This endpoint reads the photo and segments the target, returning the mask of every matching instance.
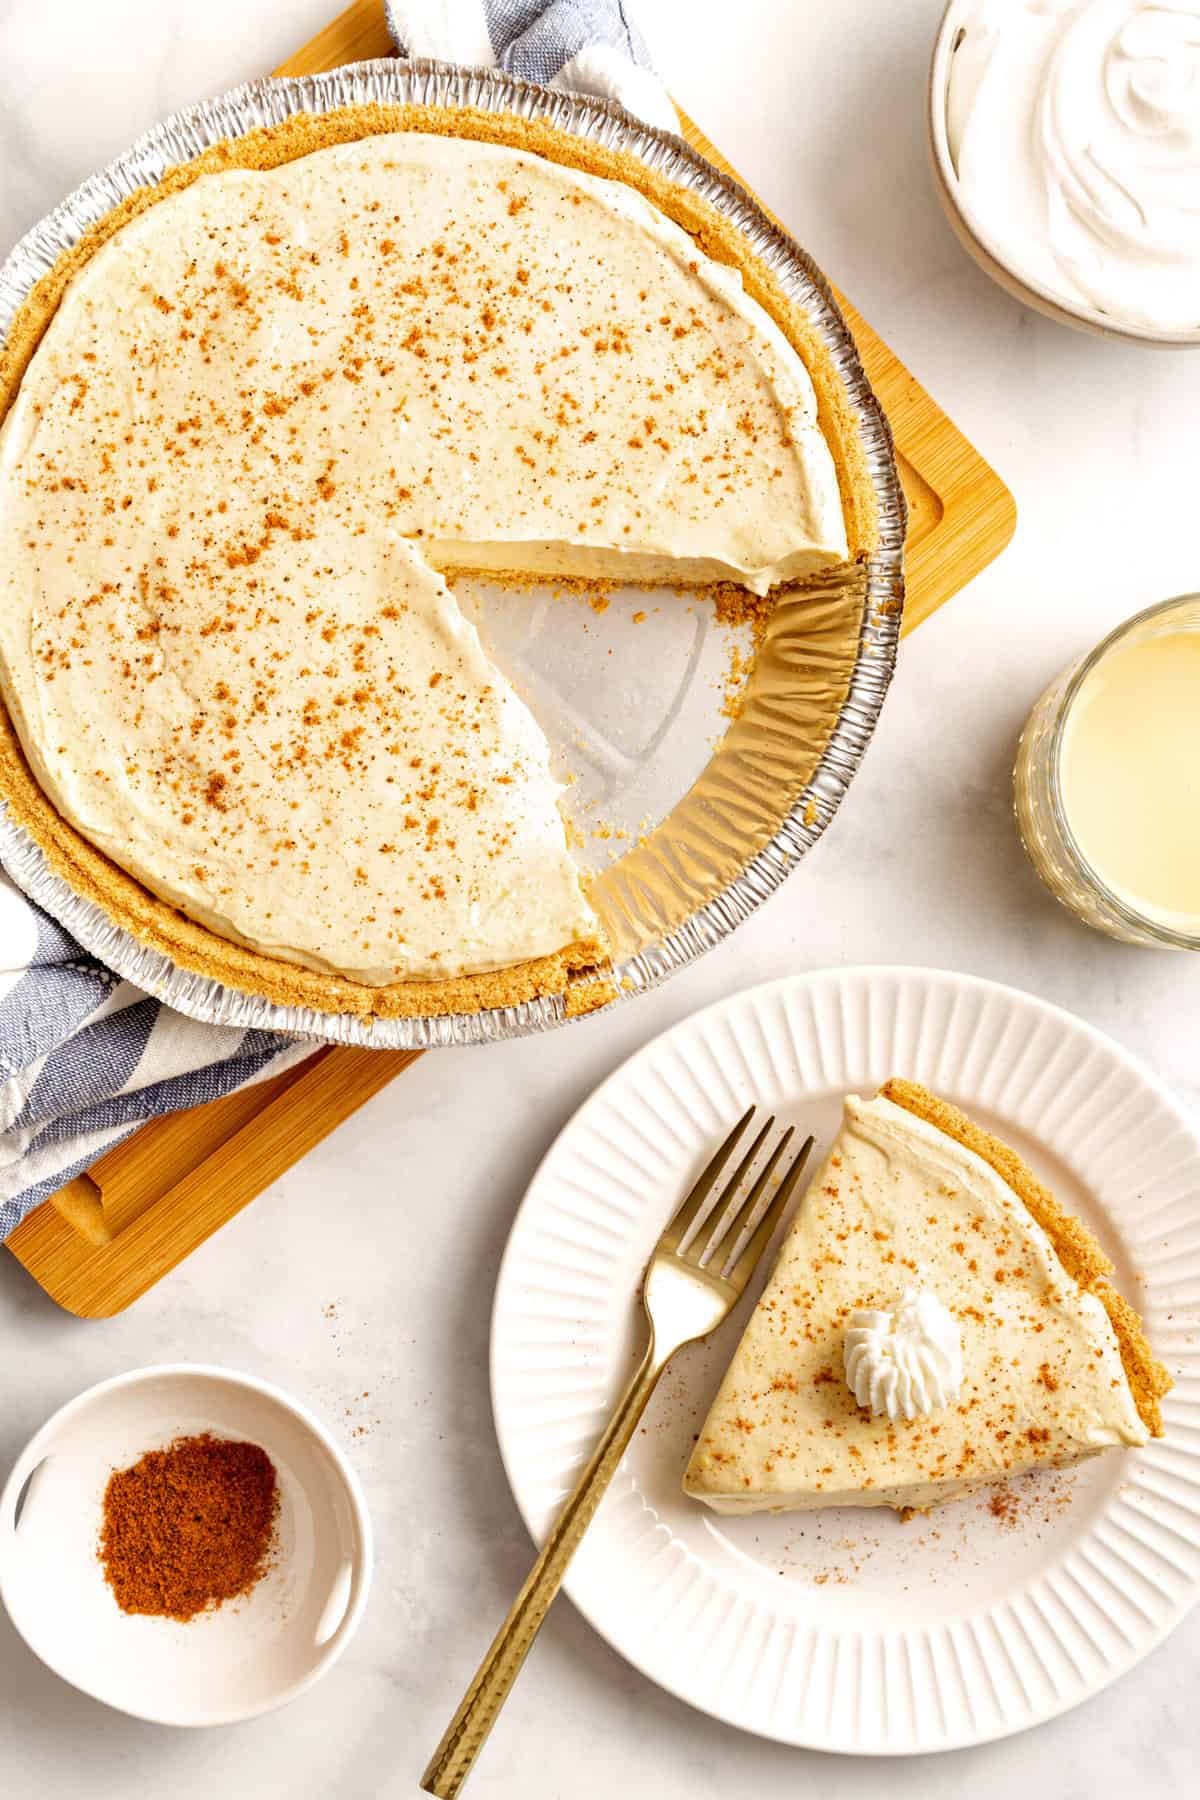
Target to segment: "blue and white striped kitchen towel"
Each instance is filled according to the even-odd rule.
[[[620,0],[387,0],[388,22],[400,55],[433,58],[476,66],[499,66],[515,76],[568,91],[614,99],[647,123],[678,132],[678,120],[668,96],[654,71],[644,42]]]
[[[185,1019],[106,970],[0,874],[0,1240],[36,1205],[152,1117],[205,1102],[275,1074],[311,1053],[313,1045],[265,1032],[212,1027]],[[615,99],[649,123],[677,130],[676,115],[621,0],[388,0],[389,23],[400,53],[502,68],[545,85]]]
[[[0,873],[0,1240],[7,1236],[30,1209],[152,1117],[200,1104],[277,1073],[313,1052],[313,1044],[262,1031],[220,1028],[186,1019],[105,969]]]

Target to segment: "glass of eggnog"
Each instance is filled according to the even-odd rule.
[[[1051,684],[1033,709],[1019,743],[1015,775],[1015,805],[1021,836],[1034,866],[1052,892],[1084,922],[1133,944],[1200,949],[1200,594],[1163,601],[1125,622]]]

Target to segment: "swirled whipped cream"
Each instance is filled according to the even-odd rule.
[[[977,0],[963,11],[948,87],[946,125],[961,206],[986,246],[1017,273],[1053,297],[1159,333],[1200,327],[1200,0]]]
[[[960,1330],[952,1313],[931,1291],[908,1287],[894,1311],[862,1307],[852,1312],[844,1343],[845,1377],[858,1403],[876,1416],[885,1414],[893,1423],[923,1418],[959,1399],[964,1376]]]

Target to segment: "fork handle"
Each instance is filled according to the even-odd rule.
[[[644,1358],[625,1391],[576,1486],[564,1504],[516,1600],[481,1663],[421,1780],[423,1792],[448,1800],[459,1793],[511,1689],[565,1575],[568,1566],[630,1442],[666,1362],[657,1355],[653,1334]]]

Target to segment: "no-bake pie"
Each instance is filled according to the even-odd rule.
[[[569,849],[548,743],[531,710],[484,648],[445,580],[467,569],[507,580],[632,581],[759,595],[868,555],[875,536],[873,501],[841,383],[815,333],[720,215],[634,159],[518,118],[415,108],[360,108],[276,127],[217,147],[115,209],[38,285],[11,332],[0,365],[0,676],[11,724],[0,765],[7,802],[75,888],[178,962],[279,1001],[363,1014],[471,1009],[565,988],[603,991],[604,937]]]
[[[1041,1467],[1060,1467],[1114,1446],[1142,1444],[1162,1431],[1159,1401],[1172,1384],[1153,1356],[1136,1313],[1111,1284],[1112,1266],[1084,1224],[1067,1213],[1011,1149],[947,1103],[913,1083],[893,1079],[873,1099],[848,1098],[841,1127],[802,1204],[704,1425],[685,1474],[685,1490],[718,1511],[810,1510],[833,1505],[923,1510],[1001,1478]]]

